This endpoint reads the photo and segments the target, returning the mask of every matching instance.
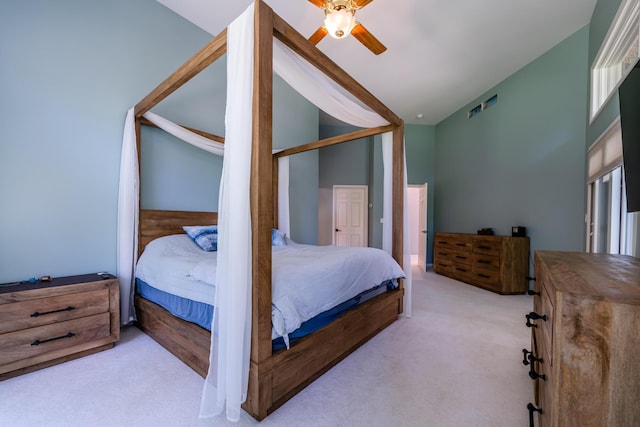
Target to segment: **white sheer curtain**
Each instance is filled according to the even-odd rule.
[[[207,138],[193,132],[162,117],[150,111],[144,114],[144,117],[160,128],[176,137],[197,147],[209,152],[220,156],[224,156],[224,144]]]
[[[355,101],[345,90],[338,86],[327,76],[307,61],[299,56],[277,39],[274,39],[273,50],[273,70],[295,90],[320,109],[346,123],[360,127],[372,127],[388,125],[389,123],[378,114],[365,108]]]
[[[291,237],[290,230],[290,218],[289,195],[289,157],[280,157],[278,160],[278,229],[286,234],[289,238]]]
[[[200,412],[200,417],[209,417],[221,414],[226,408],[226,418],[232,421],[239,421],[242,402],[246,401],[251,347],[251,308],[252,280],[250,190],[252,134],[253,50],[254,6],[252,3],[247,10],[229,26],[227,36],[227,92],[225,124],[225,153],[219,203],[218,246],[215,295],[209,370],[204,384]]]
[[[134,110],[132,107],[127,113],[123,134],[123,142],[121,152],[118,207],[117,234],[117,247],[116,274],[119,280],[120,290],[120,306],[121,324],[124,325],[136,320],[133,302],[133,295],[134,289],[133,284],[137,255],[138,235],[139,199],[139,167],[136,140]]]

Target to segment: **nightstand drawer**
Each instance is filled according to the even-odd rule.
[[[110,314],[109,312],[39,327],[32,328],[0,335],[0,372],[2,372],[2,365],[57,350],[68,348],[102,338],[109,337],[110,333]]]
[[[100,313],[105,313],[109,311],[109,290],[105,288],[87,292],[81,292],[46,298],[37,299],[0,305],[0,333],[10,332],[78,318]]]

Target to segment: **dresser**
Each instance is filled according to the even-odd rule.
[[[638,401],[640,390],[640,259],[631,256],[564,252],[536,251],[534,260],[535,276],[533,311],[525,315],[527,326],[531,327],[532,337],[531,349],[523,349],[523,361],[533,382],[535,401],[528,404],[530,424],[541,426],[610,426],[614,427],[637,426],[640,421],[640,405]]]
[[[119,299],[119,287],[117,278],[107,274],[91,274],[56,278],[50,281],[18,284],[0,285],[0,381],[12,377],[110,348],[118,341],[120,330]]]
[[[520,294],[526,292],[528,288],[529,256],[529,238],[455,233],[436,233],[434,237],[434,272],[501,294]]]

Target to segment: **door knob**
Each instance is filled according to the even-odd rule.
[[[337,228],[334,230],[337,232],[343,231],[341,230]]]

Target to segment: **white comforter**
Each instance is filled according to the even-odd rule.
[[[404,277],[404,272],[394,259],[381,249],[302,245],[289,240],[287,246],[273,246],[272,338],[283,336],[287,342],[287,335],[297,329],[305,321],[388,280]],[[148,244],[137,265],[136,277],[159,289],[179,296],[214,305],[216,265],[217,253],[204,251],[197,247],[186,234],[159,238]]]

